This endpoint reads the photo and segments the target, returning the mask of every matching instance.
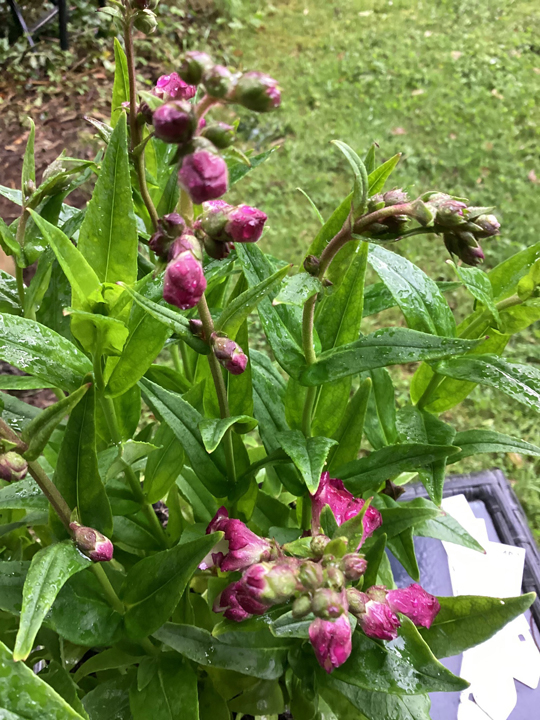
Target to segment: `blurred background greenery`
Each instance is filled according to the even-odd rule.
[[[442,190],[469,198],[474,205],[495,205],[502,224],[501,236],[484,243],[487,270],[518,250],[539,240],[540,142],[540,4],[535,0],[275,0],[271,3],[260,0],[171,0],[160,3],[158,38],[138,38],[140,81],[153,83],[159,74],[174,70],[176,60],[184,48],[208,49],[230,66],[265,71],[277,78],[283,87],[283,106],[278,113],[266,115],[240,114],[240,141],[261,151],[274,144],[280,146],[268,162],[239,186],[232,198],[260,206],[270,218],[262,244],[266,250],[297,263],[318,227],[318,220],[297,187],[304,189],[326,217],[348,191],[352,179],[345,162],[329,141],[342,138],[362,154],[375,140],[380,162],[397,152],[404,153],[393,180],[414,195],[429,189]],[[54,124],[55,104],[49,101],[53,95],[64,108],[76,98],[89,100],[88,114],[106,115],[113,66],[110,20],[96,13],[97,2],[72,1],[71,51],[62,55],[55,41],[47,38],[30,54],[24,40],[8,44],[9,24],[1,22],[5,7],[0,0],[0,27],[8,28],[0,42],[2,137],[29,115]],[[539,416],[503,395],[487,388],[477,388],[461,406],[443,416],[461,430],[474,427],[497,429],[540,445]],[[452,471],[465,472],[495,465],[503,469],[517,491],[540,539],[540,462],[513,454],[466,459]],[[393,247],[436,279],[453,279],[441,241],[423,235]],[[533,327],[511,340],[506,356],[512,360],[540,363],[540,328]],[[391,369],[401,403],[405,403],[412,368]],[[471,300],[460,290],[448,298],[458,318],[471,311]],[[370,325],[403,322],[395,310],[371,320]]]

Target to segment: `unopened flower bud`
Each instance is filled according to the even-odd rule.
[[[194,51],[190,51],[185,54],[180,66],[179,73],[180,77],[187,83],[194,85],[198,85],[201,81],[204,73],[212,68],[213,62],[210,56],[204,52]]]
[[[88,557],[94,562],[107,562],[111,560],[113,556],[113,545],[110,539],[95,529],[83,526],[76,522],[72,522],[69,526],[78,549],[82,553]]]
[[[227,68],[221,65],[215,65],[208,70],[203,74],[202,82],[208,94],[212,97],[222,99],[228,95],[234,86],[234,76]]]
[[[366,635],[373,638],[385,640],[396,639],[400,625],[399,619],[388,605],[371,600],[366,603],[364,613],[357,615],[358,621],[360,626]]]
[[[179,182],[182,188],[187,192],[194,203],[200,204],[207,201],[217,199],[227,191],[228,183],[228,170],[225,161],[218,155],[213,154],[204,149],[184,157],[179,174]]]
[[[304,269],[311,275],[315,276],[318,275],[319,271],[320,262],[318,258],[314,255],[310,254],[305,259],[303,265]]]
[[[28,463],[22,456],[15,452],[10,451],[1,455],[0,456],[0,479],[8,482],[12,482],[22,480],[26,476],[28,468]]]
[[[397,188],[390,191],[385,192],[382,197],[384,202],[385,206],[391,206],[406,203],[408,202],[408,194],[400,188]]]
[[[342,558],[341,565],[344,575],[348,580],[357,581],[363,576],[367,568],[367,561],[362,555],[355,553],[349,553]]]
[[[370,600],[381,603],[385,603],[388,591],[386,587],[382,585],[374,585],[367,589],[366,592]]]
[[[336,618],[348,611],[347,597],[345,591],[339,591],[328,588],[320,588],[315,591],[313,595],[312,606],[312,610],[315,615],[324,619]]]
[[[311,550],[316,557],[322,557],[324,553],[326,547],[330,541],[330,540],[327,536],[322,534],[317,535],[313,536],[310,545]]]
[[[213,333],[211,337],[212,348],[215,356],[223,367],[228,370],[231,374],[236,375],[242,374],[247,366],[248,358],[245,354],[240,346],[234,341],[225,336],[218,335],[217,333]]]
[[[216,241],[208,236],[203,237],[203,243],[207,254],[213,259],[220,260],[227,258],[234,247],[233,243]]]
[[[177,213],[169,213],[158,220],[158,228],[151,237],[149,241],[149,248],[159,257],[164,260],[168,258],[169,252],[174,240],[182,234],[185,229],[185,223],[182,217]]]
[[[493,236],[499,234],[500,228],[500,224],[498,220],[495,215],[489,214],[491,215],[482,215],[475,219],[474,223],[480,227],[482,233],[481,237],[488,237]]]
[[[321,666],[327,673],[331,673],[334,669],[341,666],[350,656],[352,649],[352,632],[348,616],[343,614],[334,621],[317,618],[309,625],[309,637],[318,661]]]
[[[321,565],[314,562],[306,561],[301,564],[299,570],[299,580],[304,587],[309,590],[314,590],[321,587],[324,578],[323,575],[323,569]]]
[[[237,594],[238,600],[244,609],[255,614],[259,614],[252,606],[253,601],[267,605],[279,604],[288,601],[297,588],[297,579],[295,569],[289,562],[278,562],[272,563],[264,562],[253,565],[244,572]]]
[[[325,583],[330,587],[340,590],[344,586],[345,582],[345,577],[343,573],[337,565],[334,564],[330,564],[325,567]]]
[[[201,320],[197,318],[191,318],[189,321],[189,329],[192,334],[197,337],[202,338],[204,337],[204,333],[203,324]]]
[[[143,101],[139,105],[137,112],[137,117],[140,124],[147,123],[145,124],[151,125],[153,121],[153,114],[150,108],[147,103]]]
[[[191,250],[183,249],[170,261],[165,272],[163,294],[164,300],[184,310],[194,307],[202,297],[207,285],[201,262]],[[182,244],[185,235],[175,242],[173,247]],[[194,237],[193,242],[197,242]]]
[[[242,75],[237,83],[233,93],[233,101],[255,112],[267,112],[279,107],[281,100],[281,93],[277,81],[267,75],[257,72],[247,72]]]
[[[301,595],[293,601],[292,610],[292,616],[295,618],[300,618],[304,617],[311,612],[311,598],[307,595]]]
[[[436,224],[448,227],[456,226],[464,223],[465,219],[463,215],[463,211],[467,206],[465,203],[451,199],[439,204],[436,210],[436,215],[435,220]]]
[[[153,33],[157,27],[157,18],[153,11],[146,9],[144,10],[140,10],[135,13],[133,23],[136,29],[145,34],[148,35]]]
[[[388,591],[386,600],[388,605],[393,612],[399,612],[405,615],[417,625],[429,628],[440,609],[440,604],[434,596],[428,593],[419,585],[415,583],[406,588]]]
[[[223,200],[212,200],[203,204],[203,213],[197,220],[195,226],[197,229],[201,229],[210,237],[215,240],[224,241],[230,240],[224,232],[228,219],[229,212],[234,208]]]
[[[235,132],[234,127],[222,122],[206,125],[202,131],[202,135],[209,140],[219,149],[225,149],[233,143],[235,136]]]
[[[153,114],[153,121],[155,136],[167,143],[184,144],[190,141],[196,129],[197,123],[196,117],[189,103],[182,101],[172,101],[162,105],[155,110]]]
[[[187,84],[175,71],[169,75],[160,76],[152,93],[166,101],[173,100],[189,100],[195,96],[197,88],[193,85]]]
[[[364,593],[350,586],[346,591],[348,604],[350,613],[356,616],[358,616],[365,613],[366,604],[369,602],[369,597]]]
[[[477,265],[483,261],[485,256],[481,248],[472,234],[460,232],[458,233],[445,233],[443,237],[446,248],[453,255],[455,255],[465,263],[472,266]]]
[[[370,213],[374,212],[385,207],[385,201],[382,193],[378,193],[369,198],[368,202],[368,206],[367,211]]]
[[[265,213],[257,208],[246,205],[239,205],[231,210],[228,215],[228,220],[225,229],[225,234],[234,242],[245,243],[249,243],[258,241],[262,234],[267,217]]]

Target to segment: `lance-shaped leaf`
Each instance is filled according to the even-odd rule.
[[[389,289],[381,282],[369,285],[365,288],[363,317],[367,317],[391,308],[396,306],[397,304]],[[439,290],[444,293],[451,292],[461,287],[461,283],[457,282],[437,281],[436,284]]]
[[[92,197],[87,207],[85,217],[79,232],[78,248],[94,270],[101,282],[112,282],[123,281],[130,284],[137,280],[137,261],[138,237],[132,198],[127,141],[127,130],[125,114],[119,117],[108,145]]]
[[[48,501],[35,481],[30,476],[24,479],[10,484],[0,489],[0,509],[11,509],[40,510],[44,511],[48,509]]]
[[[485,552],[483,547],[450,515],[443,511],[437,516],[414,524],[414,532],[415,536],[430,537],[438,539],[445,542],[450,542],[481,552]],[[436,506],[428,500],[423,498],[418,498],[406,504],[411,507],[429,508],[437,510]]]
[[[364,163],[353,149],[345,143],[335,139],[334,143],[347,159],[354,173],[354,185],[352,203],[353,218],[355,219],[361,216],[365,212],[369,187],[369,182],[367,172]]]
[[[91,353],[95,348],[99,348],[103,354],[117,356],[121,354],[129,332],[125,324],[116,318],[75,309],[69,307],[64,309],[64,314],[72,317],[72,330],[73,334],[87,352]]]
[[[430,520],[441,516],[441,511],[435,506],[428,507],[424,506],[409,505],[404,503],[396,503],[395,506],[384,508],[380,510],[383,520],[383,529],[389,541],[405,531],[427,520]]]
[[[306,386],[315,386],[355,374],[370,369],[422,360],[430,360],[462,354],[476,345],[478,341],[472,341],[440,337],[404,328],[393,327],[376,331],[355,342],[321,354],[315,363],[304,369],[300,374],[299,381]]]
[[[45,409],[26,426],[21,436],[23,441],[28,444],[28,448],[24,454],[25,458],[31,461],[35,460],[39,457],[49,440],[53,432],[66,415],[72,411],[91,387],[91,383],[86,383],[77,390],[61,400]]]
[[[275,146],[270,149],[259,154],[248,158],[249,164],[240,160],[237,157],[227,158],[227,163],[229,171],[229,186],[231,186],[240,180],[253,170],[266,161],[277,148],[277,146]]]
[[[258,421],[251,417],[244,415],[239,416],[233,416],[222,419],[214,419],[212,418],[204,419],[200,422],[199,427],[201,434],[202,440],[207,452],[211,453],[215,451],[228,429],[236,423],[241,423],[249,428],[246,432],[255,428]]]
[[[34,718],[41,718],[49,720],[84,720],[83,716],[78,713],[48,684],[22,662],[15,662],[8,647],[0,642],[0,696],[2,700],[2,713],[6,720],[20,720]]]
[[[458,453],[448,458],[448,463],[455,463],[465,458],[476,454],[497,452],[510,453],[519,453],[536,457],[540,457],[540,447],[514,437],[493,431],[480,429],[465,431],[456,434],[453,443],[461,449]]]
[[[488,274],[478,267],[468,267],[454,265],[455,272],[472,296],[481,303],[491,312],[496,322],[500,323],[500,317],[493,296],[493,289]]]
[[[348,661],[333,672],[332,677],[352,685],[371,691],[405,695],[442,691],[447,692],[462,690],[468,687],[468,683],[454,675],[437,660],[411,621],[404,618],[397,638],[382,645],[359,632],[354,633],[352,653]]]
[[[339,718],[339,720],[356,720],[360,718],[370,720],[394,720],[398,718],[402,720],[431,720],[430,710],[431,704],[429,695],[398,695],[382,692],[369,691],[343,682],[330,676],[321,679],[322,686],[320,690],[322,697],[333,713],[332,718]]]
[[[121,597],[126,606],[125,627],[130,636],[134,638],[142,638],[152,633],[165,623],[174,610],[198,565],[222,537],[223,533],[215,533],[161,552],[140,561],[131,568],[124,581]]]
[[[184,451],[182,445],[168,425],[162,424],[158,429],[153,439],[154,444],[160,448],[150,453],[145,469],[143,489],[148,502],[155,503],[165,496],[181,471],[184,464]]]
[[[181,717],[185,720],[199,720],[199,710],[197,676],[190,662],[175,653],[161,653],[159,657],[153,660],[155,667],[148,683],[141,688],[135,683],[130,687],[130,704],[133,720],[147,720],[151,717],[155,720],[174,720]]]
[[[40,378],[29,376],[7,375],[0,375],[0,389],[5,390],[28,390],[48,388],[52,388],[56,386],[49,382],[40,379]]]
[[[80,385],[84,376],[93,370],[89,359],[69,341],[55,332],[35,321],[10,315],[0,314],[0,358],[18,368],[41,378],[57,387],[70,391],[76,390]]]
[[[302,272],[287,279],[272,303],[275,306],[283,304],[295,305],[302,308],[308,299],[322,291],[323,287],[321,281],[317,278],[305,272]]]
[[[114,129],[123,111],[122,104],[130,100],[128,67],[125,53],[117,38],[114,38],[114,46],[115,68],[112,96],[111,111],[111,125]]]
[[[328,469],[331,474],[336,469],[356,459],[359,453],[362,437],[365,417],[371,390],[372,382],[370,378],[366,378],[349,402],[338,429],[332,437],[339,444],[331,449],[328,458]]]
[[[284,671],[288,646],[283,639],[283,646],[274,646],[269,644],[253,647],[249,632],[227,633],[234,636],[225,642],[214,636],[204,629],[189,625],[167,623],[153,634],[154,637],[191,660],[201,665],[235,671],[242,674],[269,680],[279,678]]]
[[[76,407],[71,411],[58,457],[54,479],[55,484],[70,508],[77,509],[81,524],[98,530],[108,536],[112,535],[113,525],[110,503],[99,473],[96,446],[96,435],[95,412],[96,408],[95,391],[93,385]],[[54,526],[61,532],[58,519]]]
[[[365,434],[374,449],[379,449],[386,445],[394,444],[397,440],[395,392],[392,379],[386,368],[375,368],[360,377],[370,378],[372,382],[372,390],[369,397],[365,420]]]
[[[401,153],[398,153],[378,167],[371,171],[368,177],[369,189],[369,195],[371,196],[380,192],[384,187],[387,180],[397,165],[401,157]]]
[[[291,459],[300,472],[308,490],[312,495],[316,492],[325,463],[331,447],[336,444],[335,440],[323,437],[312,437],[306,438],[302,432],[296,430],[285,432],[280,432],[277,438],[282,448]]]
[[[421,331],[442,336],[454,337],[457,330],[454,317],[448,304],[435,283],[422,270],[405,258],[381,246],[371,245],[368,260],[372,266],[393,296],[396,303],[400,308],[410,328]]]
[[[202,417],[193,407],[179,396],[170,392],[151,382],[146,379],[141,379],[140,384],[144,396],[148,404],[154,412],[166,422],[181,443],[192,467],[204,485],[217,497],[223,497],[227,495],[230,488],[220,468],[216,463],[217,451],[211,458],[207,453],[203,443],[199,427]]]
[[[436,373],[461,380],[465,380],[489,386],[502,391],[514,399],[537,412],[540,412],[540,373],[537,369],[530,366],[506,362],[496,355],[473,355],[443,361],[435,366]]]
[[[455,445],[441,446],[419,443],[403,443],[384,447],[371,453],[367,456],[348,463],[334,471],[336,477],[344,481],[347,488],[356,495],[369,491],[378,489],[381,484],[403,472],[411,472],[456,453]]]
[[[487,640],[512,620],[525,612],[535,600],[535,592],[516,597],[503,599],[477,596],[439,597],[441,608],[429,630],[422,628],[420,633],[436,657],[441,658],[457,655]]]
[[[0,270],[0,312],[5,312],[9,314],[19,315],[22,313],[19,301],[16,279],[8,273],[3,270]],[[2,231],[0,226],[0,235]]]
[[[254,309],[258,306],[259,302],[287,276],[290,266],[285,266],[278,270],[269,277],[242,293],[230,302],[222,312],[215,324],[216,331],[221,331],[228,335],[231,339],[235,339],[237,334],[243,323]]]
[[[310,246],[306,254],[307,255],[311,254],[319,257],[322,252],[328,243],[339,231],[349,216],[352,197],[352,193],[344,199],[320,229]]]
[[[383,532],[381,535],[371,541],[369,548],[365,550],[365,557],[368,564],[363,580],[363,588],[365,589],[377,584],[377,576],[385,551],[387,540],[387,535]]]
[[[23,163],[21,179],[21,186],[23,195],[27,197],[31,195],[33,191],[28,189],[27,184],[30,182],[35,184],[36,177],[35,172],[34,142],[35,140],[35,125],[32,119],[29,119],[30,123],[30,129],[23,159]]]
[[[71,539],[45,547],[33,557],[23,588],[23,599],[19,629],[17,635],[13,655],[14,660],[25,660],[32,650],[35,638],[45,617],[52,605],[59,591],[69,578],[90,565],[91,561],[83,556],[76,548]]]

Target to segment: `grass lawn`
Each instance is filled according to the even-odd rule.
[[[279,79],[283,89],[283,108],[276,114],[246,117],[240,127],[243,138],[263,150],[272,141],[283,145],[270,161],[241,185],[236,198],[258,205],[269,214],[269,228],[263,241],[269,251],[297,262],[319,226],[309,205],[296,188],[303,187],[326,217],[350,188],[351,176],[345,161],[329,141],[341,138],[362,153],[376,140],[381,161],[400,151],[404,154],[394,180],[413,194],[436,188],[469,198],[473,204],[496,206],[503,225],[501,237],[484,244],[488,269],[515,251],[538,240],[540,223],[538,196],[540,189],[540,5],[524,0],[394,0],[388,3],[353,0],[290,0],[265,7],[246,0],[232,6],[237,20],[219,34],[227,63],[265,71]],[[540,444],[539,416],[498,392],[478,387],[458,409],[444,416],[460,429],[479,427],[509,433]],[[482,455],[452,467],[464,472],[498,464],[514,483],[540,538],[540,485],[536,477],[540,464],[526,457]],[[398,249],[437,279],[451,278],[442,242],[422,237],[403,242]],[[512,339],[506,355],[511,359],[540,363],[539,328]],[[470,298],[460,292],[449,298],[459,317],[472,306]],[[408,378],[401,372],[392,370],[401,402],[405,403]]]

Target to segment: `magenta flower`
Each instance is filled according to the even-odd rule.
[[[228,171],[226,163],[219,155],[215,155],[205,150],[188,155],[184,159],[179,174],[179,182],[181,186],[189,195],[193,202],[200,204],[207,201],[217,199],[227,191],[228,183]]]
[[[318,489],[312,497],[312,529],[315,533],[321,530],[320,521],[320,515],[325,505],[329,505],[339,526],[358,514],[363,508],[365,503],[363,499],[354,497],[344,486],[342,481],[330,477],[328,472],[323,472]],[[382,516],[376,508],[369,506],[363,519],[364,530],[361,545],[382,523]]]
[[[225,227],[225,232],[233,242],[255,242],[259,240],[262,234],[267,217],[265,213],[257,208],[246,205],[239,205],[230,211],[228,217],[228,221]]]
[[[365,634],[370,637],[385,640],[391,640],[397,637],[397,631],[400,626],[400,621],[388,605],[368,599],[365,605],[365,612],[357,615],[358,621]]]
[[[351,626],[347,615],[343,614],[334,621],[317,618],[309,625],[309,637],[319,664],[327,673],[331,673],[334,669],[341,666],[348,658],[352,652],[351,631]]]
[[[229,518],[226,508],[220,507],[207,529],[207,534],[218,531],[223,531],[228,544],[227,550],[216,563],[223,572],[242,570],[260,561],[269,560],[272,554],[272,545],[265,539],[260,537],[254,533],[240,520]]]
[[[202,297],[207,285],[203,270],[202,264],[188,249],[176,255],[167,266],[164,279],[163,297],[165,301],[184,310],[194,307]]]
[[[235,582],[226,587],[216,599],[213,606],[214,613],[224,613],[224,617],[233,621],[240,622],[251,617],[251,614],[242,608],[237,598],[237,592],[240,582]]]
[[[111,560],[113,556],[114,548],[111,540],[100,532],[90,527],[83,526],[76,522],[71,522],[69,526],[78,550],[94,562],[107,562]]]
[[[189,104],[179,101],[174,101],[163,104],[154,111],[152,118],[155,136],[167,143],[183,144],[190,141],[194,133],[197,126],[197,120]]]
[[[195,85],[189,85],[181,79],[177,73],[175,71],[169,75],[160,76],[153,91],[153,94],[165,100],[189,100],[195,96],[197,89]]]
[[[406,588],[388,591],[386,600],[391,610],[395,613],[399,612],[405,615],[417,625],[429,628],[440,609],[440,605],[437,599],[426,591],[419,585],[415,583]]]

